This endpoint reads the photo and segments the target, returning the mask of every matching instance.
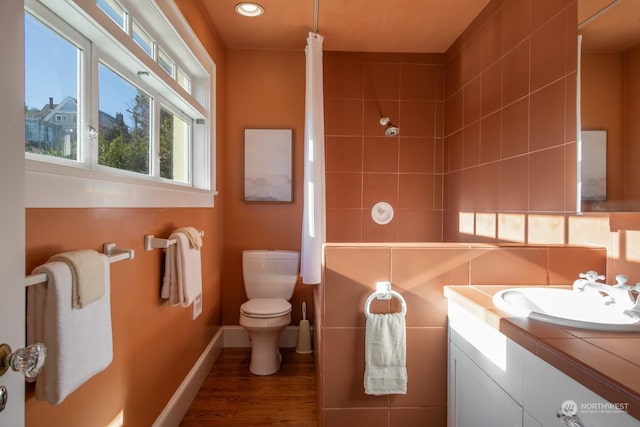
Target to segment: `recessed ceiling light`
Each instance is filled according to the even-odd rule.
[[[256,17],[262,15],[264,12],[264,8],[260,5],[256,3],[246,2],[238,3],[235,7],[236,12],[241,15],[251,17]]]

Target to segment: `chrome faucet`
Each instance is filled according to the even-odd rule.
[[[601,295],[606,293],[608,300],[604,303],[608,305],[614,303],[620,306],[624,309],[640,310],[640,298],[636,300],[632,292],[640,289],[639,283],[633,286],[627,285],[628,277],[622,273],[616,276],[616,285],[608,285],[605,283],[598,282],[598,280],[604,280],[605,276],[591,270],[584,273],[579,274],[580,278],[575,281],[573,285],[574,291],[583,292],[591,290]]]

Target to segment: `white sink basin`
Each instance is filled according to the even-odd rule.
[[[625,310],[615,304],[606,305],[607,299],[598,294],[588,293],[581,293],[568,289],[540,287],[506,289],[495,294],[493,298],[494,305],[501,310],[517,317],[526,317],[564,326],[605,331],[631,331],[640,332],[640,318],[633,313],[625,315]]]

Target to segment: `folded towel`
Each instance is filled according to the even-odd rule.
[[[175,239],[177,243],[166,248],[165,261],[165,271],[161,293],[161,297],[169,300],[170,305],[174,306],[179,304],[187,308],[202,292],[201,254],[199,250],[191,246],[186,233],[176,231],[170,235],[170,239]]]
[[[175,230],[174,233],[181,232],[186,234],[189,240],[191,247],[198,250],[202,247],[202,237],[199,231],[193,227],[183,227]]]
[[[48,261],[60,261],[68,264],[72,273],[72,303],[74,308],[82,308],[102,298],[105,292],[105,271],[104,255],[94,250],[77,250],[79,251],[66,252],[52,256]]]
[[[47,346],[47,359],[43,369],[36,379],[36,398],[54,404],[60,404],[67,396],[92,377],[106,368],[112,362],[113,354],[109,276],[108,260],[103,255],[104,269],[104,297],[81,310],[73,309],[70,303],[72,292],[72,272],[67,263],[56,261],[47,263],[34,269],[32,274],[47,273],[48,283],[29,286],[27,292],[27,344],[42,342]]]
[[[391,314],[371,314],[367,316],[365,335],[365,368],[364,381],[365,393],[371,395],[400,394],[406,394],[407,390],[405,319],[403,313],[393,313]]]

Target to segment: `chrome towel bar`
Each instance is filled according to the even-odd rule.
[[[149,234],[144,236],[145,240],[144,241],[144,251],[150,251],[154,249],[160,248],[161,249],[165,249],[170,246],[176,244],[177,240],[173,239],[156,238],[153,234]],[[198,230],[201,236],[204,237],[204,231]]]

